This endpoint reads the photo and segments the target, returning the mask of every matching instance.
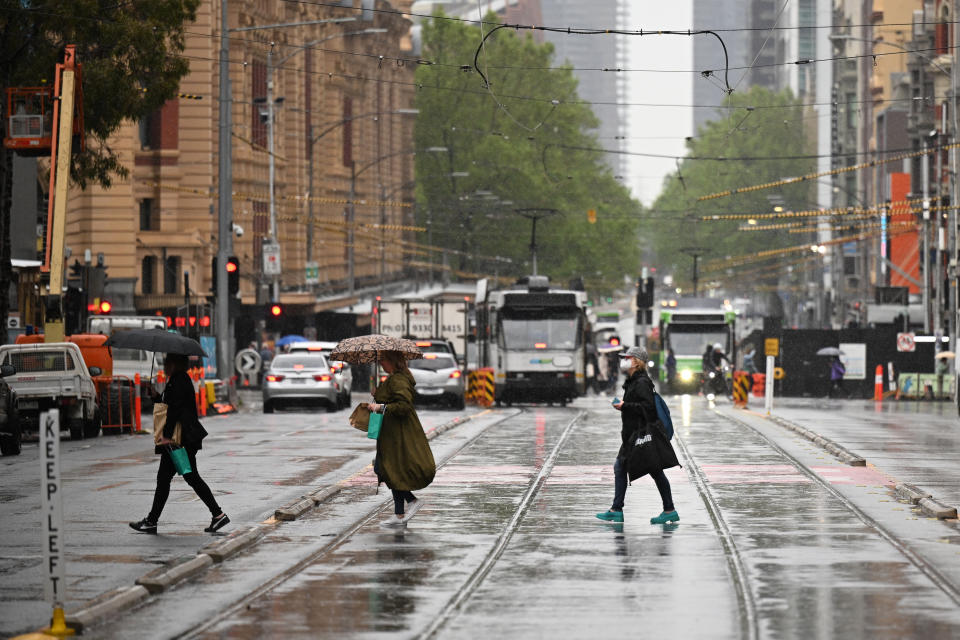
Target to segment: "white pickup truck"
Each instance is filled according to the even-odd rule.
[[[60,410],[60,425],[69,428],[72,439],[98,436],[100,429],[100,416],[97,404],[97,393],[91,375],[100,375],[99,367],[86,368],[79,346],[71,342],[9,345],[0,346],[0,365],[12,365],[16,372],[4,378],[15,396],[16,413],[21,428],[36,429],[39,425],[40,412],[56,409]]]

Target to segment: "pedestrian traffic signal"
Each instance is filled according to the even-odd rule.
[[[227,261],[226,268],[228,283],[228,291],[229,295],[236,295],[239,291],[239,278],[240,274],[239,269],[239,259],[235,256],[230,256]]]
[[[269,308],[269,312],[272,317],[278,317],[282,315],[283,311],[282,306],[278,303],[272,303]]]

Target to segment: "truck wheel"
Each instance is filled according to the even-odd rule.
[[[101,427],[101,419],[99,409],[96,409],[93,416],[90,420],[84,421],[83,432],[85,438],[95,438],[100,435]]]
[[[3,456],[14,455],[19,455],[21,452],[21,429],[18,421],[15,416],[8,416],[8,424],[5,428],[9,433],[9,435],[0,436],[0,452]]]
[[[70,420],[69,423],[69,428],[71,440],[81,440],[84,435],[84,425],[82,420]]]

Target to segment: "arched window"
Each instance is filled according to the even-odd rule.
[[[938,55],[944,54],[948,54],[952,51],[953,41],[953,36],[949,4],[944,1],[941,6],[938,22],[936,26],[935,39],[935,50]]]

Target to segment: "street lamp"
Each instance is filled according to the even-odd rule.
[[[308,148],[309,163],[308,174],[308,230],[306,250],[306,262],[313,262],[313,202],[312,198],[313,192],[314,158],[313,148],[314,144],[326,135],[348,123],[361,118],[371,117],[375,118],[384,115],[415,115],[419,113],[419,109],[407,108],[403,108],[390,111],[364,113],[350,117],[331,124],[325,128],[317,135],[313,137],[313,125],[310,126]]]
[[[284,98],[279,98],[275,101],[273,97],[273,71],[298,54],[328,40],[337,38],[384,33],[389,30],[382,28],[370,28],[356,31],[334,34],[308,42],[297,50],[281,59],[275,65],[273,61],[273,43],[268,53],[266,73],[267,87],[266,108],[269,162],[269,198],[270,244],[274,245],[277,241],[278,234],[277,230],[275,184],[275,136],[274,109],[275,105],[281,103]],[[272,277],[272,292],[271,299],[279,300],[279,280],[275,273]],[[275,26],[296,26],[316,24],[317,20],[303,23],[294,23],[287,25],[272,25]],[[349,19],[333,19],[332,21],[343,22]],[[256,27],[260,29],[269,27]]]
[[[355,161],[351,161],[351,185],[350,190],[347,228],[348,238],[348,295],[353,295],[355,291],[355,252],[354,241],[355,232],[354,228],[355,212],[356,180],[361,174],[385,160],[394,157],[405,155],[414,155],[419,152],[444,153],[448,151],[448,147],[434,146],[419,150],[406,150],[383,155],[367,163],[357,170]]]

